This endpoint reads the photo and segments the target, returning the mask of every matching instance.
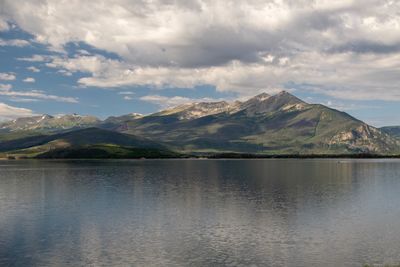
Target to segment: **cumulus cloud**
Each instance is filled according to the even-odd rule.
[[[35,81],[36,80],[32,77],[28,77],[24,79],[23,78],[23,82],[30,83],[34,83]]]
[[[1,31],[5,31],[9,30],[9,26],[7,22],[2,18],[0,16],[0,33]]]
[[[273,68],[269,65],[251,64],[245,64],[239,61],[235,61],[227,65],[221,66],[198,68],[158,67],[136,67],[120,60],[110,59],[100,55],[95,55],[91,56],[79,56],[72,58],[68,58],[56,56],[52,57],[50,62],[46,63],[46,67],[57,68],[61,68],[65,71],[70,72],[80,71],[91,75],[79,79],[77,82],[84,86],[105,87],[117,87],[131,85],[144,85],[157,88],[175,87],[186,88],[190,88],[199,85],[206,84],[215,85],[220,91],[235,91],[239,93],[251,93],[262,91],[276,92],[277,84],[276,79],[278,74],[283,74],[285,69],[276,70],[274,80],[269,77],[262,77],[260,75]]]
[[[27,41],[22,39],[12,39],[8,40],[2,39],[0,37],[0,46],[9,46],[22,47],[30,45],[31,44]]]
[[[12,85],[8,84],[0,84],[0,90],[10,90],[12,87]]]
[[[146,85],[160,88],[169,87],[191,87],[202,84],[214,85],[219,91],[234,91],[241,95],[250,94],[260,91],[270,91],[293,84],[301,90],[307,90],[324,94],[337,98],[399,100],[398,88],[400,44],[400,2],[375,0],[333,1],[324,0],[304,1],[283,0],[279,1],[251,0],[238,2],[233,0],[141,1],[116,0],[111,3],[107,1],[70,1],[67,6],[63,1],[43,0],[19,2],[3,0],[0,11],[24,30],[34,35],[36,40],[60,51],[70,42],[83,42],[95,48],[115,53],[120,59],[112,59],[80,50],[74,57],[37,55],[19,59],[34,62],[45,62],[48,67],[56,68],[71,76],[75,71],[85,73],[85,77],[79,79],[78,83],[84,86],[107,87],[117,87],[129,85]],[[312,86],[296,86],[306,84]]]
[[[16,78],[15,74],[11,73],[0,73],[0,80],[11,81],[16,79]]]
[[[0,103],[0,120],[7,120],[14,119],[20,117],[25,117],[32,116],[34,115],[33,111],[29,109],[16,107],[8,105],[4,103]]]
[[[26,68],[28,69],[26,70],[30,70],[29,71],[37,73],[40,72],[40,69],[34,66],[30,66]]]
[[[61,69],[56,72],[59,73],[64,76],[68,76],[66,77],[71,76],[72,76],[72,72],[68,71],[64,69]]]
[[[42,62],[47,60],[48,58],[48,56],[40,55],[35,55],[37,54],[30,56],[32,57],[27,57],[17,58],[17,60],[31,62]]]
[[[259,92],[275,93],[293,85],[298,90],[319,93],[338,98],[360,100],[376,99],[389,101],[400,100],[398,89],[400,85],[398,78],[400,74],[400,54],[387,55],[383,58],[376,54],[356,55],[347,53],[331,55],[322,54],[315,52],[305,52],[288,62],[288,59],[278,60],[277,66],[273,64],[247,63],[237,61],[221,66],[197,68],[162,67],[133,67],[123,61],[112,59],[108,59],[101,55],[85,56],[80,56],[72,58],[54,57],[51,62],[47,63],[47,67],[60,68],[67,72],[82,72],[90,74],[78,80],[80,85],[109,88],[132,85],[138,85],[159,88],[169,88],[173,87],[188,88],[205,84],[216,86],[217,90],[235,92],[242,96],[254,95]],[[377,65],[384,69],[377,69]]]

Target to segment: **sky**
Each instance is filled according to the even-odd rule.
[[[346,112],[374,126],[400,125],[400,4],[398,0],[255,0],[240,1],[220,0],[134,0],[92,1],[34,0],[28,1],[0,0],[0,121],[38,114],[90,114],[102,118],[134,112],[146,114],[187,102],[245,99],[263,92],[274,94],[284,89],[310,103],[320,103]]]

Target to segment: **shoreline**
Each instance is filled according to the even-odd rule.
[[[159,160],[164,159],[166,160],[171,159],[176,160],[183,159],[181,160],[210,159],[400,159],[400,155],[388,155],[366,154],[334,154],[336,155],[328,154],[306,154],[302,155],[296,154],[263,155],[259,154],[228,153],[219,153],[221,154],[201,155],[185,155],[173,157],[139,157],[135,158],[123,157],[93,157],[89,158],[81,157],[50,158],[28,157],[16,157],[0,158],[0,161],[34,160]]]

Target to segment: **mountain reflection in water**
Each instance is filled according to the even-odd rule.
[[[138,160],[80,161],[0,161],[0,265],[23,266],[87,265],[102,266],[251,266],[361,266],[365,263],[400,263],[400,206],[400,160],[309,160],[283,159],[279,160]]]

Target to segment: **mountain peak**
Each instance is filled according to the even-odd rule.
[[[127,114],[130,115],[132,117],[136,118],[143,117],[143,114],[134,112],[132,113]]]
[[[297,110],[304,109],[306,103],[286,91],[282,91],[275,95],[271,96],[265,93],[256,96],[248,100],[242,104],[242,109],[245,109],[248,115],[263,114],[280,110],[286,111],[291,110]]]
[[[272,96],[264,92],[262,93],[257,95],[249,99],[250,100],[263,101],[271,97]]]
[[[275,97],[290,97],[298,99],[297,97],[285,90],[283,90],[278,93],[273,96]],[[301,101],[300,98],[299,100]]]
[[[282,101],[287,101],[293,103],[295,102],[300,103],[305,103],[304,101],[298,98],[292,94],[284,90],[273,96],[273,98],[282,99]]]
[[[283,90],[279,92],[278,95],[286,95],[291,94],[285,90]]]

